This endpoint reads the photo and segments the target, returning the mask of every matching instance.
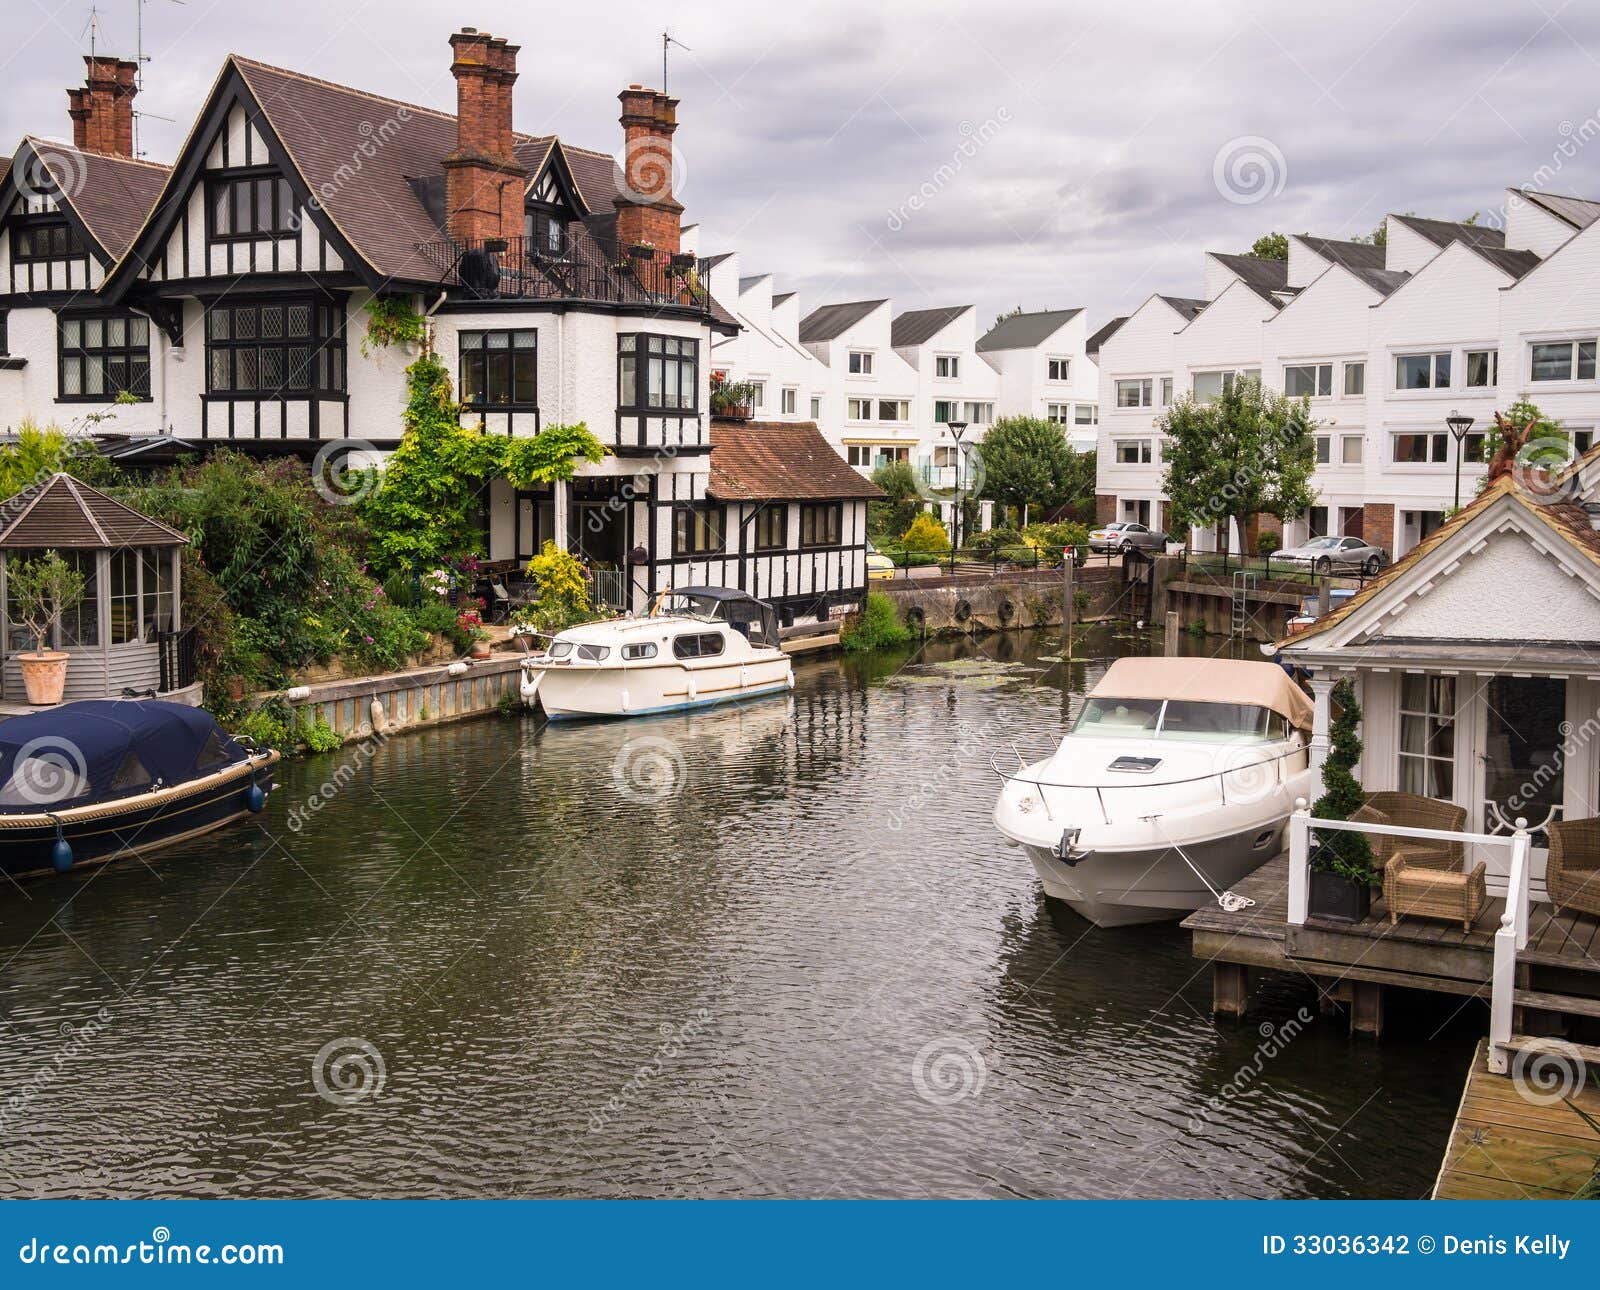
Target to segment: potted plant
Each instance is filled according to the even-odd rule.
[[[724,418],[748,420],[752,414],[752,404],[755,392],[754,382],[729,382],[726,371],[713,371],[711,375],[710,404],[713,415]]]
[[[477,659],[486,659],[490,657],[490,636],[483,623],[481,613],[476,608],[467,608],[458,613],[456,620],[457,629],[468,639],[470,657]]]
[[[628,255],[635,260],[645,260],[654,258],[656,251],[654,244],[648,241],[643,241],[630,245],[628,249]]]
[[[70,654],[46,648],[50,636],[64,614],[77,608],[85,594],[87,580],[52,549],[40,557],[10,561],[6,575],[13,616],[35,639],[36,650],[18,655],[29,704],[44,706],[61,703]]]
[[[531,652],[540,633],[536,612],[530,607],[521,607],[512,615],[509,625],[511,636],[517,647],[524,652]]]
[[[697,256],[692,253],[679,252],[673,254],[670,258],[670,264],[674,269],[687,270],[695,268],[697,264]]]
[[[1341,922],[1360,922],[1370,913],[1371,887],[1378,880],[1368,839],[1361,833],[1342,830],[1319,833],[1313,829],[1308,912],[1311,916]],[[1365,805],[1366,795],[1351,771],[1361,758],[1362,746],[1358,733],[1361,712],[1355,700],[1353,683],[1347,678],[1336,686],[1331,697],[1337,712],[1330,729],[1330,748],[1323,770],[1324,793],[1312,807],[1313,819],[1348,820]]]

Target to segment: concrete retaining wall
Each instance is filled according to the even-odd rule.
[[[1194,622],[1202,622],[1207,633],[1224,635],[1232,633],[1232,589],[1214,584],[1175,581],[1165,585],[1165,609],[1178,613],[1181,627],[1188,630]],[[1301,605],[1301,592],[1257,588],[1246,597],[1248,619],[1244,635],[1248,639],[1264,642],[1282,639],[1287,618]]]
[[[983,632],[1060,625],[1063,617],[1063,578],[1060,570],[1028,570],[1009,573],[898,579],[873,582],[869,590],[886,592],[896,603],[904,620],[910,623],[920,612],[925,632]],[[1120,566],[1102,566],[1075,570],[1074,589],[1089,592],[1089,607],[1074,612],[1076,622],[1116,616],[1124,589]]]
[[[504,694],[519,695],[521,654],[500,654],[489,659],[468,662],[463,673],[451,674],[451,665],[431,666],[395,673],[325,682],[284,692],[282,697],[305,721],[314,722],[319,716],[335,731],[347,739],[375,731],[386,733],[470,717],[493,711]],[[257,695],[258,703],[278,694]]]

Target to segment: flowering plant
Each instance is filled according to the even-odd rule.
[[[424,589],[441,598],[448,596],[450,590],[451,578],[449,571],[443,568],[437,568],[421,576],[421,584]]]
[[[477,609],[465,609],[458,614],[456,620],[457,627],[461,632],[474,640],[478,640],[486,638],[488,634],[484,628],[482,616]]]

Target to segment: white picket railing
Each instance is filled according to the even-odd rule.
[[[1524,819],[1519,818],[1511,835],[1474,833],[1358,822],[1313,819],[1304,800],[1300,799],[1290,819],[1289,851],[1288,924],[1302,927],[1308,918],[1310,878],[1310,847],[1312,831],[1348,831],[1404,838],[1460,843],[1467,848],[1505,848],[1509,855],[1505,912],[1495,935],[1491,984],[1490,1069],[1503,1074],[1507,1067],[1506,1046],[1511,1039],[1518,953],[1527,947],[1530,931],[1532,859],[1531,837]]]

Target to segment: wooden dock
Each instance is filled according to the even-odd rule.
[[[1208,904],[1182,923],[1193,935],[1193,953],[1213,964],[1215,1010],[1240,1015],[1248,1006],[1249,973],[1253,968],[1301,974],[1316,981],[1325,999],[1350,1005],[1352,1029],[1378,1035],[1383,1027],[1383,987],[1394,986],[1458,996],[1490,997],[1494,934],[1504,913],[1504,900],[1492,899],[1471,930],[1443,920],[1404,918],[1392,926],[1381,896],[1375,897],[1371,915],[1358,925],[1312,920],[1298,928],[1287,923],[1288,857],[1282,854],[1232,888],[1256,903],[1234,914]],[[1518,1006],[1530,1014],[1529,1026],[1539,1027],[1539,1014],[1557,1012],[1550,1003],[1586,994],[1594,1010],[1562,1008],[1600,1017],[1600,919],[1579,912],[1556,915],[1547,903],[1533,907],[1528,948],[1518,956],[1524,976],[1517,994]]]
[[[1513,1076],[1494,1075],[1487,1070],[1487,1043],[1483,1041],[1474,1056],[1433,1195],[1435,1199],[1568,1199],[1594,1173],[1600,1153],[1600,1138],[1566,1102],[1570,1101],[1600,1120],[1600,1090],[1593,1082],[1583,1085],[1580,1077],[1547,1091],[1518,1076],[1518,1064],[1513,1065]],[[1563,1087],[1571,1088],[1569,1100],[1554,1095]]]

